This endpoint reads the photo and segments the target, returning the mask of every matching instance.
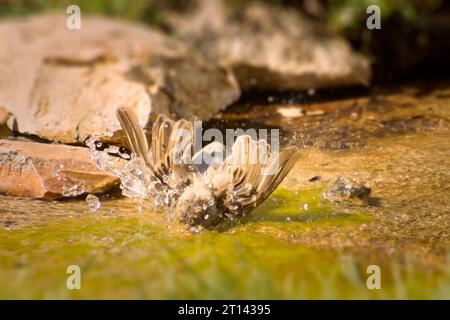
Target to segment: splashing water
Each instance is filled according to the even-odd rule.
[[[88,203],[89,210],[92,212],[96,212],[101,206],[101,202],[100,202],[98,197],[94,195],[90,194],[88,194],[86,198],[86,202]]]
[[[101,146],[97,141],[102,136],[93,136],[86,141],[86,144],[89,148],[88,155],[95,161],[98,168],[115,176],[120,180],[120,187],[124,196],[135,200],[141,209],[145,205],[150,205],[151,208],[159,207],[163,206],[168,207],[173,205],[176,198],[180,195],[182,188],[180,187],[170,188],[166,186],[176,178],[172,175],[168,175],[164,176],[163,183],[155,177],[151,170],[142,159],[137,157],[133,154],[129,155],[120,151],[120,148],[116,146],[110,146],[102,151],[96,149]],[[124,165],[119,164],[121,159],[130,160]]]

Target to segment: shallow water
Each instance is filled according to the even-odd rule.
[[[277,298],[442,298],[448,298],[450,273],[440,270],[426,270],[410,262],[389,261],[368,261],[339,249],[323,248],[299,244],[291,239],[316,230],[339,226],[343,232],[362,225],[374,219],[366,214],[342,212],[320,202],[320,190],[299,191],[278,190],[253,216],[247,223],[222,233],[206,232],[199,234],[189,234],[167,224],[164,212],[157,213],[137,210],[135,202],[125,200],[103,200],[101,208],[93,214],[84,201],[48,202],[1,197],[2,216],[9,211],[9,220],[0,230],[0,298]],[[383,277],[382,290],[368,290],[366,286],[366,269],[369,264],[381,264]],[[80,266],[82,273],[81,290],[66,289],[67,267],[74,264]],[[305,202],[310,206],[305,211]]]
[[[43,201],[0,196],[0,298],[251,298],[431,298],[450,299],[450,115],[448,105],[450,90],[448,85],[429,94],[409,92],[375,99],[339,100],[337,111],[333,103],[302,105],[305,109],[323,109],[323,115],[290,119],[278,119],[268,115],[275,114],[278,106],[256,107],[245,112],[224,114],[222,120],[253,121],[255,126],[279,125],[290,143],[305,147],[302,157],[279,189],[242,224],[221,233],[209,232],[194,234],[185,231],[183,227],[169,222],[167,212],[150,210],[146,206],[113,194],[100,197],[101,207],[93,213],[83,199],[60,201]],[[370,206],[358,207],[347,204],[331,204],[321,201],[321,191],[340,176],[356,179],[372,189]],[[67,267],[76,264],[82,272],[81,290],[66,289]],[[366,270],[369,265],[378,265],[381,269],[381,290],[369,290],[365,283],[368,277]]]
[[[353,178],[372,188],[372,205],[363,210],[373,218],[373,222],[344,236],[318,233],[317,238],[329,239],[328,246],[348,245],[374,251],[376,248],[390,255],[414,257],[425,265],[445,265],[446,256],[450,250],[450,133],[421,133],[368,139],[365,147],[345,151],[309,149],[304,151],[304,159],[297,165],[285,184],[300,189],[316,186],[323,186],[341,176]],[[307,179],[316,175],[321,177],[318,182],[310,183]]]

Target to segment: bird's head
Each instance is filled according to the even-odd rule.
[[[202,226],[209,229],[215,226],[220,222],[222,215],[220,211],[217,207],[217,200],[212,192],[204,184],[198,183],[187,187],[178,200],[175,207],[175,215],[180,221],[192,227]]]

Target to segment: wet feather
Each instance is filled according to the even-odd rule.
[[[238,136],[232,147],[231,154],[220,163],[216,162],[207,163],[203,160],[207,158],[224,159],[226,147],[222,144],[217,142],[211,143],[192,156],[193,152],[193,128],[191,122],[184,120],[174,121],[162,115],[158,116],[152,127],[151,147],[148,143],[147,138],[136,117],[131,111],[121,108],[116,112],[131,150],[137,157],[141,158],[154,174],[155,178],[168,188],[178,188],[182,191],[173,195],[177,198],[172,201],[177,219],[190,226],[200,226],[208,228],[216,228],[231,220],[238,219],[247,215],[270,195],[288,174],[300,156],[299,148],[291,147],[282,150],[279,154],[271,153],[270,145],[264,140],[257,141],[246,135]],[[267,169],[272,169],[272,174],[265,174]]]

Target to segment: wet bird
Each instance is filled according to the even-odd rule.
[[[141,159],[159,184],[167,189],[177,191],[172,193],[173,200],[171,206],[177,219],[190,227],[196,227],[210,229],[216,229],[237,221],[246,216],[269,196],[282,181],[298,160],[300,153],[298,147],[288,147],[278,153],[272,152],[269,144],[264,140],[254,140],[248,135],[238,136],[231,149],[230,155],[226,156],[226,148],[222,143],[212,142],[193,155],[193,127],[192,122],[185,120],[174,121],[161,114],[152,125],[150,146],[145,133],[133,112],[121,107],[117,112],[117,116],[120,122],[131,150],[137,158]],[[212,161],[208,164],[203,160],[208,157],[214,159],[223,159],[223,161]],[[255,154],[259,158],[255,162]],[[179,133],[189,133],[184,135]]]

